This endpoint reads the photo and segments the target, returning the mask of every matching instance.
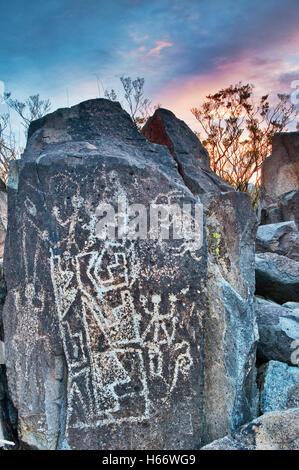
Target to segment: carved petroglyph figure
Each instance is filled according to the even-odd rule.
[[[160,311],[161,295],[157,293],[147,297],[141,294],[137,300],[140,309],[136,310],[136,300],[131,292],[132,287],[137,285],[141,267],[135,251],[135,242],[123,240],[107,240],[101,243],[100,251],[92,250],[71,255],[72,248],[78,246],[74,237],[75,227],[70,220],[61,220],[59,207],[53,213],[57,222],[67,230],[68,236],[64,240],[66,248],[62,255],[54,254],[55,248],[51,253],[51,274],[59,320],[59,326],[68,367],[68,395],[67,426],[82,428],[121,422],[141,421],[149,418],[152,407],[149,390],[149,382],[158,378],[163,381],[165,388],[165,398],[175,388],[177,381],[187,376],[193,362],[189,344],[180,337],[177,331],[177,297],[173,294],[168,295],[168,310],[166,314]],[[172,364],[168,364],[169,358],[169,348],[173,355]],[[87,247],[89,249],[93,237],[91,233]],[[141,316],[144,312],[146,319],[141,324]],[[165,379],[165,368],[170,369]],[[95,227],[94,220],[89,227]],[[139,404],[136,409],[136,395]],[[81,196],[76,193],[76,201]],[[181,301],[185,294],[180,294]]]

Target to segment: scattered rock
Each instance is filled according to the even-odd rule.
[[[259,253],[270,252],[286,256],[292,259],[299,261],[299,233],[296,225],[294,221],[287,221],[289,222],[284,222],[273,224],[262,225],[258,227],[256,242],[256,252]]]
[[[204,447],[200,450],[299,450],[299,408],[292,408],[294,409],[283,410],[266,413],[248,424],[241,427],[230,435],[215,441]]]
[[[255,269],[256,275],[256,294],[266,297],[269,297],[278,303],[282,304],[288,301],[298,302],[299,282],[299,262],[284,256],[273,253],[261,253],[256,255],[255,260],[256,265]]]
[[[271,361],[262,367],[261,366],[260,375],[261,390],[260,397],[260,409],[263,414],[270,411],[281,410],[291,408],[299,408],[299,367],[291,367],[284,363],[276,361]]]
[[[257,318],[259,334],[259,338],[257,350],[257,356],[259,361],[262,362],[271,361],[271,360],[284,362],[293,366],[292,355],[294,351],[294,341],[299,340],[299,315],[297,315],[295,311],[267,301],[259,301],[257,304]]]

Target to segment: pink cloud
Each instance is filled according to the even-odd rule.
[[[159,57],[162,50],[167,47],[172,47],[173,45],[173,43],[165,41],[157,41],[156,44],[156,46],[149,51],[148,52],[145,56],[146,57]]]
[[[190,112],[190,108],[198,105],[203,102],[207,94],[214,93],[220,89],[239,82],[247,83],[251,83],[255,85],[255,95],[258,96],[268,93],[270,94],[270,102],[275,99],[277,93],[284,93],[288,94],[292,92],[291,84],[293,79],[299,79],[298,59],[298,35],[296,34],[285,44],[281,44],[279,48],[275,48],[258,51],[247,51],[236,58],[229,58],[222,56],[215,58],[213,70],[206,73],[202,72],[186,79],[185,77],[167,84],[166,88],[161,88],[157,94],[153,97],[153,101],[161,103],[163,107],[170,109],[180,118],[184,120],[193,130],[200,130],[198,123]]]

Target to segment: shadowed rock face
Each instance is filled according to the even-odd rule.
[[[42,449],[180,449],[196,448],[208,439],[225,435],[229,430],[252,417],[255,397],[254,376],[255,322],[253,304],[254,278],[249,273],[254,254],[255,220],[248,197],[229,190],[222,201],[221,191],[227,185],[215,177],[212,192],[195,178],[189,188],[185,164],[165,147],[149,142],[139,133],[126,112],[116,103],[101,99],[88,101],[69,109],[60,110],[32,124],[24,157],[12,166],[8,192],[8,230],[5,257],[5,273],[8,291],[4,312],[4,321],[9,389],[19,417],[20,439],[24,446]],[[99,235],[100,204],[110,204],[116,209],[126,199],[129,204],[142,204],[148,208],[150,204],[199,204],[199,192],[207,202],[207,217],[203,232],[190,241],[184,239],[102,239]],[[205,390],[203,374],[211,387]],[[180,139],[190,131],[184,127]],[[226,351],[220,366],[215,364]],[[222,396],[222,413],[217,408]],[[213,388],[213,376],[218,388]],[[211,410],[209,417],[204,408]],[[209,356],[205,364],[204,353]],[[207,338],[205,351],[204,332]]]
[[[260,409],[262,414],[271,411],[293,408],[299,408],[299,367],[291,367],[284,363],[276,361],[271,361],[260,368],[260,376],[259,380],[261,385]]]
[[[272,155],[265,160],[262,167],[262,176],[261,199],[260,203],[261,221],[262,224],[270,224],[293,220],[297,225],[297,229],[299,226],[299,132],[281,133],[275,134],[273,138],[273,148]]]
[[[273,253],[260,253],[255,256],[256,286],[256,293],[259,295],[270,298],[276,302],[282,304],[289,301],[294,301],[295,303],[298,299],[299,283],[299,262],[284,256]]]
[[[286,308],[273,302],[257,299],[257,318],[259,333],[259,340],[257,350],[257,354],[259,361],[263,362],[272,360],[284,362],[293,365],[294,342],[299,338],[299,319],[298,312],[294,309]]]
[[[260,225],[257,232],[256,247],[256,253],[271,252],[286,256],[299,262],[299,233],[295,222],[290,220],[290,221],[273,224]]]
[[[250,423],[243,426],[238,429],[230,435],[215,441],[202,448],[202,450],[299,450],[299,408],[291,408],[293,409],[275,411],[264,414]]]
[[[210,170],[209,165],[209,156],[206,149],[202,145],[199,139],[183,121],[178,119],[171,111],[162,108],[158,108],[142,129],[142,134],[151,142],[167,146],[169,150],[177,162],[179,171],[187,185],[193,193],[203,195],[207,193],[213,193],[217,194],[228,191],[232,191],[232,187]]]
[[[278,133],[274,135],[272,145],[272,155],[265,160],[262,167],[262,190],[265,200],[269,202],[272,200],[285,193],[298,189],[299,185],[299,132],[286,132],[284,133]]]

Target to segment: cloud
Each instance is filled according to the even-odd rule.
[[[173,43],[165,41],[156,41],[156,46],[148,51],[148,53],[144,56],[147,57],[158,57],[160,56],[160,52],[165,48],[174,46],[173,45]]]
[[[147,35],[142,35],[140,36],[134,32],[130,32],[130,36],[134,41],[134,42],[138,43],[146,41],[149,37],[149,35],[145,34]]]

